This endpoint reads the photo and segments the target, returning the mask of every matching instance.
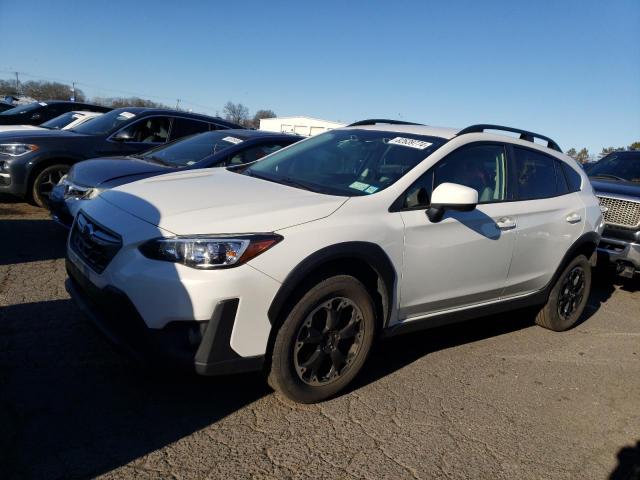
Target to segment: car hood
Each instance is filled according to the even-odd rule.
[[[590,178],[590,181],[596,194],[613,194],[640,197],[640,183],[600,179]]]
[[[173,171],[172,168],[145,161],[138,159],[127,157],[107,157],[87,160],[77,163],[73,168],[70,180],[79,185],[91,187],[98,187],[107,182],[111,182],[129,177],[136,177],[140,175],[151,174],[159,174]]]
[[[222,167],[192,171],[177,172],[159,176],[124,185],[102,193],[102,199],[150,223],[178,235],[199,234],[270,232],[329,216],[347,201],[348,197],[325,195],[227,171]]]
[[[12,130],[0,132],[0,141],[10,139],[11,141],[30,142],[36,142],[42,139],[58,139],[61,141],[66,141],[73,140],[77,138],[85,138],[88,136],[67,130],[57,130],[41,128],[42,129],[30,130],[20,130],[18,131]]]

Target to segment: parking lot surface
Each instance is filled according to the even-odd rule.
[[[284,401],[266,387],[260,375],[242,375],[220,379],[139,371],[115,351],[80,314],[64,290],[64,232],[51,222],[44,211],[0,197],[0,478],[139,478],[366,478],[370,479],[483,478],[499,479],[640,478],[640,282],[613,278],[598,272],[585,320],[569,332],[556,333],[534,326],[532,313],[519,311],[384,341],[375,350],[354,386],[340,397],[318,405],[297,405]]]

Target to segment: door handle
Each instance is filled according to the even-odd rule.
[[[500,230],[508,230],[512,229],[516,227],[516,222],[511,219],[507,217],[502,217],[504,218],[501,218],[496,222],[497,226]]]
[[[573,224],[577,223],[581,221],[581,217],[578,213],[575,213],[571,214],[566,217],[566,221],[571,224]]]

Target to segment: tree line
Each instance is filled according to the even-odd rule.
[[[564,153],[573,158],[580,163],[583,164],[596,161],[611,153],[618,151],[623,151],[640,150],[640,141],[636,141],[626,147],[604,147],[598,155],[591,155],[587,148],[583,148],[579,150],[575,148],[571,148]]]

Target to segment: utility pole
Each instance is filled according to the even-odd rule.
[[[16,95],[19,94],[19,73],[17,72],[15,72],[16,80]]]
[[[72,82],[72,101],[74,102],[76,101],[76,97],[75,82]]]
[[[179,105],[180,101],[179,97],[176,102],[176,106],[175,109],[178,110],[179,110]]]

